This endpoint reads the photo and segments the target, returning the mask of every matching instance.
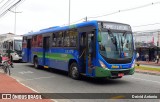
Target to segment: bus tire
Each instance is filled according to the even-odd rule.
[[[69,76],[72,78],[77,80],[80,79],[80,75],[78,70],[78,66],[77,63],[73,62],[75,63],[73,63],[70,65]]]
[[[34,59],[34,66],[37,70],[39,67],[38,62],[38,58],[36,56]]]

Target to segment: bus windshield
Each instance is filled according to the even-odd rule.
[[[15,43],[14,46],[15,51],[21,51],[22,49],[22,41],[20,40],[15,40],[14,43]]]
[[[100,48],[100,53],[103,57],[108,58],[114,59],[125,58],[130,58],[133,56],[133,52],[134,48],[133,45],[132,36],[131,32],[113,32],[109,30],[107,31],[101,32],[101,42],[99,42],[100,47],[99,50]]]

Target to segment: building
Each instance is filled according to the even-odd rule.
[[[3,40],[7,38],[17,36],[15,34],[11,33],[8,33],[4,34],[0,34],[0,48],[2,48],[2,46]]]
[[[155,61],[155,58],[157,54],[160,56],[160,30],[155,30],[151,31],[147,31],[139,32],[135,32],[133,33],[134,37],[135,44],[136,48],[136,51],[139,52],[140,55],[139,60],[144,60],[142,61],[146,60],[145,57],[146,54],[150,55],[149,56],[149,60],[151,61]]]

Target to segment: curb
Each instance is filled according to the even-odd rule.
[[[137,70],[134,72],[140,73],[152,75],[155,75],[160,76],[160,73],[149,72],[147,71],[141,70]]]

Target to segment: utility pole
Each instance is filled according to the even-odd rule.
[[[8,10],[11,12],[15,14],[14,21],[14,34],[16,34],[16,30],[17,22],[17,13],[23,13],[21,12],[16,12],[16,5],[15,7],[15,11]]]
[[[15,14],[14,25],[14,34],[16,34],[16,26],[17,18],[16,14],[18,13],[22,13],[20,12],[16,12],[16,5],[15,7],[15,11],[10,11],[12,10],[8,9],[9,11]],[[9,46],[11,46],[11,42],[9,42],[8,45],[8,56],[11,61],[11,54],[10,56],[11,51],[11,47]]]
[[[70,0],[69,1],[69,26],[70,24],[70,2],[71,4]]]
[[[85,22],[87,22],[87,15],[85,18]]]
[[[157,55],[159,55],[159,51],[160,47],[159,48],[160,44],[160,31],[158,31],[158,35],[157,48]]]
[[[16,34],[16,5],[15,7],[15,17],[14,28],[14,34]]]

